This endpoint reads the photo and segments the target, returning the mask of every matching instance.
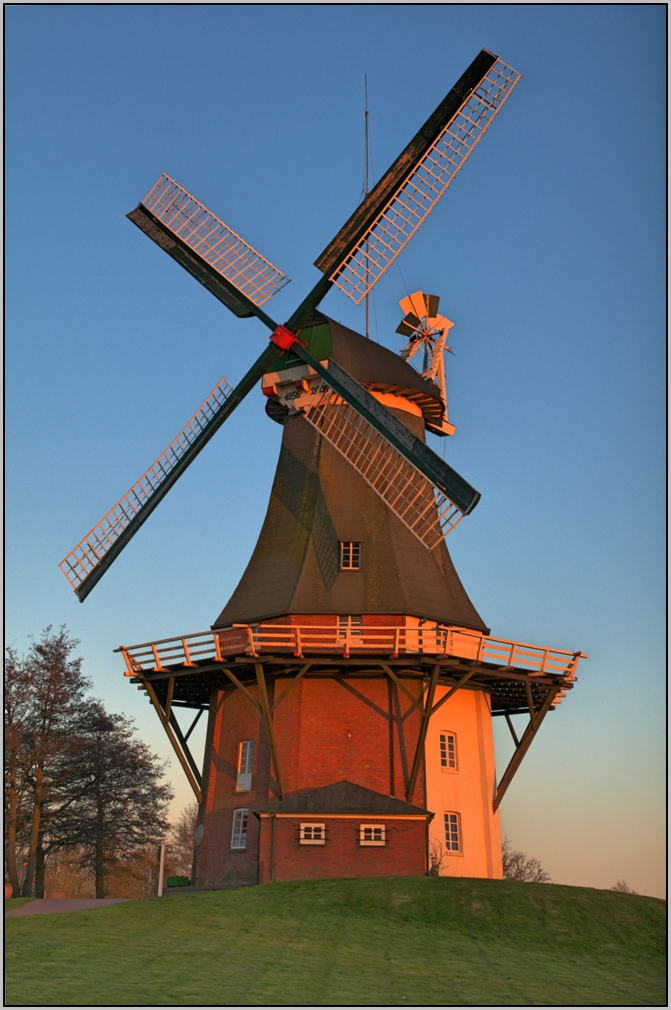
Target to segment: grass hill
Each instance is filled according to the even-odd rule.
[[[144,900],[73,914],[39,915],[6,920],[7,1006],[362,1005],[665,1005],[665,903],[658,899],[593,889],[502,881],[422,877],[296,882]]]

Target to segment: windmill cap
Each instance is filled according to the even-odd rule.
[[[362,385],[373,392],[388,393],[408,399],[419,407],[425,420],[431,423],[441,423],[444,411],[440,388],[433,382],[424,378],[396,353],[319,312],[315,312],[306,322],[300,332],[310,352],[319,360],[331,358]],[[280,369],[284,366],[278,363]]]

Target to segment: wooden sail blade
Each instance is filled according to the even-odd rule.
[[[316,261],[315,265],[358,305],[407,244],[453,180],[522,76],[487,50],[483,49],[414,138]]]
[[[367,391],[331,359],[327,370],[297,343],[293,348],[324,380],[302,408],[305,418],[352,465],[406,527],[431,551],[477,504],[480,494],[409,430]]]
[[[223,377],[183,429],[162,454],[132,487],[59,564],[82,603],[91,590],[173,485],[280,353],[277,347],[271,343],[234,390]]]
[[[126,216],[239,317],[258,316],[270,324],[259,308],[290,281],[285,275],[177,183],[164,173],[137,208]]]

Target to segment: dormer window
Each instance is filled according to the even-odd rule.
[[[353,571],[361,569],[362,547],[362,542],[348,541],[340,542],[340,571]]]

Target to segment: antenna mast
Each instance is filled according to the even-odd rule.
[[[365,120],[364,153],[364,177],[363,194],[364,200],[368,196],[369,190],[369,118],[368,105],[367,82],[367,74],[364,75],[365,95]],[[365,333],[366,339],[369,339],[369,295],[368,291],[369,281],[368,258],[368,244],[366,241],[365,250],[366,283],[367,291],[365,298]]]

